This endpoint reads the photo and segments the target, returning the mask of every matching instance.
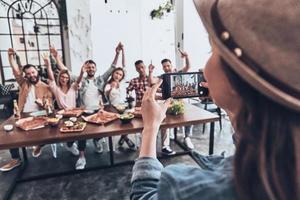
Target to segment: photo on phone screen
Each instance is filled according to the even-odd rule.
[[[163,84],[162,88],[163,98],[166,99],[171,97],[175,99],[182,98],[196,97],[207,96],[208,94],[208,89],[204,87],[201,87],[200,83],[205,81],[204,77],[202,72],[191,72],[187,73],[171,73],[165,74],[161,77],[163,77]]]

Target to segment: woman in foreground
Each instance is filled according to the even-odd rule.
[[[161,123],[164,119],[169,100],[162,105],[155,101],[154,97],[159,84],[155,85],[145,93],[142,104],[142,109],[144,124],[142,143],[139,156],[133,168],[131,199],[227,199],[300,199],[300,81],[299,77],[300,71],[300,40],[299,36],[300,30],[300,3],[295,0],[246,0],[242,1],[238,0],[195,0],[195,4],[199,14],[209,34],[212,45],[212,55],[208,61],[204,71],[212,97],[217,105],[223,108],[228,114],[238,136],[235,156],[223,159],[223,164],[212,170],[183,165],[172,165],[164,168],[156,157],[156,137]]]

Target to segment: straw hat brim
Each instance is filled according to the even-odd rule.
[[[211,11],[216,0],[194,0],[195,5],[198,13],[210,37],[218,49],[221,57],[225,60],[236,73],[244,80],[258,91],[264,95],[270,98],[274,101],[277,102],[286,107],[289,107],[290,109],[300,111],[300,99],[285,92],[270,83],[262,77],[256,73],[253,69],[240,60],[238,56],[224,45],[223,41],[221,40],[221,36],[217,35],[216,31],[214,29],[211,15]]]

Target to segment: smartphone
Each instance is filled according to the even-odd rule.
[[[201,86],[201,82],[207,82],[204,78],[203,72],[189,72],[185,73],[171,73],[163,74],[162,77],[163,81],[162,86],[162,95],[163,99],[167,99],[171,97],[175,99],[184,98],[199,97],[203,97],[208,96],[209,90],[208,92],[208,88],[204,87]]]

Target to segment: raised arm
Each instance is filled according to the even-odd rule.
[[[166,100],[164,103],[159,103],[155,100],[155,96],[157,92],[157,91],[162,83],[162,79],[160,81],[146,91],[143,97],[142,104],[142,111],[143,121],[148,122],[144,124],[144,128],[142,134],[143,135],[139,156],[139,158],[145,157],[149,157],[156,158],[156,146],[157,134],[159,130],[160,126],[160,125],[166,116],[166,112],[171,102],[171,99]]]
[[[45,52],[42,56],[43,61],[47,68],[48,77],[50,81],[55,81],[55,79],[52,69],[49,57],[50,56],[46,53]]]
[[[122,53],[122,67],[125,68],[126,64],[125,55],[125,51],[124,46],[121,42],[120,44],[120,46]]]
[[[80,84],[83,78],[83,76],[87,69],[88,65],[87,63],[84,63],[82,67],[81,68],[80,74],[77,79],[76,82],[78,85]]]
[[[115,54],[114,61],[113,59],[112,65],[116,66],[118,61],[119,55],[121,50],[120,45],[122,43],[119,43],[115,49]]]
[[[14,76],[17,77],[15,76],[20,76],[22,74],[14,57],[15,53],[14,49],[10,48],[8,50],[8,56],[10,65],[13,71]]]
[[[50,51],[51,55],[55,58],[57,65],[60,71],[61,70],[68,70],[67,68],[63,63],[61,57],[60,57],[56,48],[52,46],[50,46]]]
[[[151,86],[159,82],[159,79],[158,78],[153,76],[153,73],[155,66],[151,64],[149,66],[149,82],[150,86]]]
[[[188,72],[190,69],[190,63],[189,58],[187,53],[182,51],[179,49],[177,50],[179,51],[181,55],[182,56],[180,57],[185,59],[185,65],[180,71],[184,72]]]

